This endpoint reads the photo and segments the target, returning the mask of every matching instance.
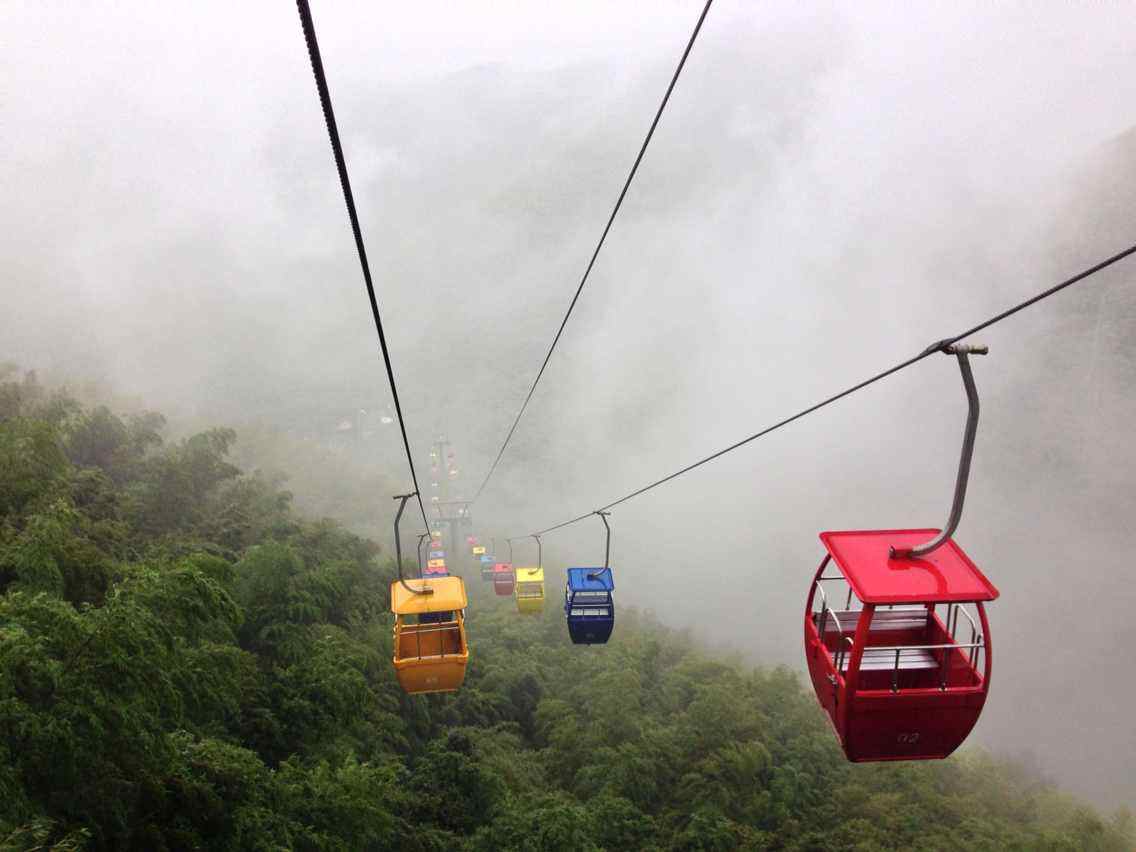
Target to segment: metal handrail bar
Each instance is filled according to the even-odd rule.
[[[902,651],[909,650],[927,650],[975,648],[982,647],[980,643],[962,644],[950,643],[918,646],[871,646],[865,650],[895,652],[895,660],[893,666],[891,682],[891,691],[896,694],[899,690],[898,679],[899,665]],[[940,690],[946,690],[947,673],[944,659],[939,665],[941,671],[940,682]]]
[[[851,602],[853,594],[853,590],[851,585],[843,575],[837,575],[835,576],[823,576],[816,578],[815,582],[826,581],[842,580],[846,582],[848,586],[848,596],[847,594],[845,609],[850,609]]]
[[[975,643],[976,637],[981,641],[981,633],[974,620],[966,609],[964,603],[952,603],[948,605],[947,618],[945,626],[952,639],[957,636],[958,613],[961,612],[971,626],[971,642]],[[968,656],[968,661],[973,667],[975,664],[976,650],[971,650]]]
[[[980,641],[975,643],[952,643],[920,645],[882,646],[866,646],[864,650],[883,651],[926,650],[952,649],[955,648],[961,649],[978,648],[985,647],[984,642]]]
[[[828,608],[827,597],[823,587],[818,585],[819,580],[825,578],[818,578],[818,581],[814,582],[814,585],[820,593],[822,601],[822,612]]]
[[[402,626],[402,632],[415,632],[424,633],[437,632],[448,629],[452,626],[460,625],[457,620],[442,622],[434,622],[410,624],[404,623]]]
[[[409,659],[420,660],[426,660],[437,659],[442,660],[446,659],[446,655],[444,652],[439,654],[432,654],[426,655],[420,654],[413,657],[399,657],[400,661]],[[455,656],[451,652],[450,657]],[[462,652],[458,652],[459,657]]]
[[[979,632],[976,624],[974,620],[962,604],[958,604],[956,608],[960,611],[970,624],[972,629],[972,635],[975,635]],[[957,625],[957,615],[956,617],[956,627]]]
[[[982,633],[978,628],[973,619],[962,604],[958,604],[958,608],[966,618],[972,627],[971,642],[975,641],[977,636],[979,643],[983,641]],[[968,661],[972,667],[975,665],[976,650],[971,650]],[[957,615],[956,617],[956,626],[957,624]]]
[[[827,612],[832,618],[837,627],[838,631],[843,638],[845,634],[842,625],[839,620],[836,610],[828,609]]]
[[[419,660],[437,657],[444,659],[446,655],[444,644],[440,645],[440,654],[423,655],[421,649],[421,638],[423,633],[446,632],[453,632],[457,627],[460,640],[460,622],[454,621],[427,625],[419,624],[402,624],[402,633],[413,632],[415,636],[417,652],[414,658]],[[407,659],[405,656],[400,659]]]
[[[845,635],[841,624],[833,609],[828,604],[826,595],[822,586],[814,584],[820,593],[822,601],[822,607],[818,624],[818,630],[823,637],[825,627],[827,614],[831,613],[834,622],[842,638]]]
[[[824,589],[818,582],[814,582],[815,588],[821,593],[822,607],[818,621],[818,631],[823,646],[823,639],[828,615],[832,614],[832,619],[841,638],[834,656],[834,661],[836,665],[836,677],[838,677],[845,654],[844,645],[853,646],[853,642],[844,632],[836,612],[829,607]]]
[[[839,677],[843,667],[843,662],[847,653],[844,648],[845,643],[851,649],[855,647],[852,639],[842,635],[842,640],[838,647],[838,651],[835,656],[836,672]]]

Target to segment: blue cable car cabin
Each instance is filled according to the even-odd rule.
[[[574,567],[568,569],[565,596],[565,612],[570,636],[574,644],[602,644],[608,641],[614,627],[614,581],[611,569],[598,568]]]

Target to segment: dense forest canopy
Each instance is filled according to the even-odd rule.
[[[1100,815],[1028,770],[972,748],[942,763],[847,765],[802,679],[785,668],[755,670],[695,647],[689,638],[624,608],[610,646],[585,649],[568,644],[562,614],[551,602],[542,618],[524,619],[470,579],[470,676],[456,695],[407,698],[397,687],[392,670],[389,584],[396,571],[392,557],[332,520],[304,519],[291,509],[291,496],[264,474],[243,472],[227,459],[238,436],[223,427],[167,442],[163,417],[85,405],[8,366],[0,378],[0,843],[3,849],[677,849],[1131,849],[1136,841],[1131,814]]]

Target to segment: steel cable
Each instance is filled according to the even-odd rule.
[[[400,428],[405,451],[414,487],[414,492],[426,530],[430,528],[420,491],[385,334],[349,178],[309,4],[306,0],[297,0],[297,6],[326,124],[368,296],[375,326],[378,336],[385,368]]]
[[[494,473],[541,379],[593,268],[647,149],[712,4],[713,0],[706,0],[705,4],[637,155],[572,299],[534,380],[490,468],[474,496],[471,505],[480,497]]]
[[[597,512],[607,511],[642,494],[662,485],[835,402],[915,364],[947,347],[975,334],[1095,274],[1136,253],[1136,245],[1132,245],[1095,265],[974,326],[959,334],[939,341],[929,346],[920,353],[724,448],[657,480],[597,509],[539,531],[534,535],[542,535],[576,523],[590,517]]]

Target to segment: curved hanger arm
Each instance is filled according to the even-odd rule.
[[[395,518],[394,525],[396,556],[396,562],[399,582],[411,593],[419,595],[433,594],[433,590],[428,588],[416,589],[407,584],[403,576],[402,566],[401,545],[399,525],[407,501],[412,497],[416,496],[417,492],[413,492],[405,495],[396,495],[393,499],[401,501]]]
[[[954,354],[957,358],[968,402],[968,415],[965,428],[952,505],[947,523],[941,532],[932,540],[912,548],[891,548],[890,553],[891,558],[918,558],[928,555],[950,539],[960,522],[964,505],[978,423],[980,408],[979,399],[968,356],[972,354],[981,355],[988,354],[988,346],[973,344],[951,344],[941,350],[947,354]]]
[[[588,575],[590,579],[597,579],[602,574],[606,572],[610,573],[610,553],[611,531],[607,518],[611,513],[607,511],[597,510],[594,514],[598,515],[603,522],[606,531],[604,567],[600,571],[592,573]]]

